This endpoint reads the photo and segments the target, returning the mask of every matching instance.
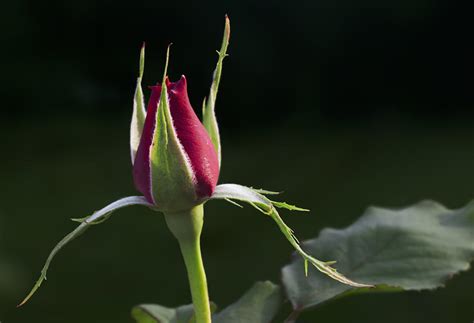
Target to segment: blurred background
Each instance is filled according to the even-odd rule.
[[[116,213],[107,223],[97,226],[69,245],[54,261],[46,283],[25,307],[15,308],[37,278],[44,261],[54,244],[76,226],[68,218],[85,216],[120,197],[137,194],[132,183],[128,137],[140,42],[147,41],[145,84],[152,85],[161,77],[166,46],[173,41],[169,72],[173,80],[186,73],[191,101],[198,111],[208,91],[221,40],[225,13],[231,17],[232,35],[216,108],[223,138],[223,165],[220,181],[285,191],[282,199],[313,210],[308,216],[283,216],[301,239],[314,238],[323,227],[345,227],[357,219],[368,205],[395,207],[410,205],[424,198],[434,199],[451,208],[459,208],[472,199],[474,176],[472,66],[472,14],[454,2],[417,0],[258,1],[169,2],[151,1],[36,1],[19,0],[2,2],[0,41],[2,115],[1,119],[0,202],[0,319],[1,323],[132,322],[129,311],[133,305],[146,302],[174,306],[190,302],[185,271],[176,242],[168,231],[161,215],[136,206]],[[258,280],[280,281],[280,268],[290,261],[291,248],[271,220],[248,207],[242,210],[221,201],[208,204],[202,245],[212,300],[224,308]],[[474,317],[472,289],[474,278],[473,271],[455,277],[439,291],[359,296],[333,302],[302,315],[299,322],[471,322]]]

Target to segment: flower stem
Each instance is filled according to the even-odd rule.
[[[211,315],[206,276],[201,255],[200,242],[200,237],[203,225],[203,205],[199,205],[187,211],[172,213],[166,213],[165,218],[168,226],[178,241],[187,270],[192,298],[195,314],[195,319],[196,323],[211,323]]]

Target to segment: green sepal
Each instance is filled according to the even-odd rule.
[[[219,129],[215,113],[215,104],[219,87],[222,70],[223,61],[226,56],[227,49],[230,37],[230,21],[226,14],[225,21],[225,26],[221,49],[217,52],[219,56],[217,64],[213,74],[213,79],[208,97],[203,100],[203,124],[207,131],[215,148],[218,155],[219,165],[221,164],[221,149]]]
[[[133,103],[133,110],[131,123],[130,130],[130,144],[132,164],[134,163],[135,158],[136,154],[140,141],[141,136],[143,129],[146,116],[146,113],[144,100],[144,96],[142,88],[141,83],[143,76],[144,71],[145,55],[145,43],[143,43],[140,53],[139,70],[139,75],[136,82],[136,86]]]
[[[131,197],[122,198],[95,212],[86,218],[80,219],[74,219],[77,221],[81,221],[80,225],[61,240],[57,244],[50,253],[41,271],[41,275],[31,290],[22,302],[17,306],[19,307],[25,304],[34,294],[39,288],[44,280],[46,280],[47,271],[54,257],[63,247],[86,231],[89,226],[100,223],[109,218],[112,212],[121,208],[133,205],[143,205],[151,208],[155,207],[147,201],[143,196],[129,196]]]
[[[166,60],[162,83],[161,94],[156,115],[156,123],[150,155],[152,192],[155,204],[159,206],[160,211],[167,212],[175,212],[189,209],[198,204],[194,183],[193,172],[173,125],[169,104],[166,81],[170,47],[167,48]]]
[[[308,254],[302,249],[292,229],[287,226],[277,211],[276,207],[282,207],[291,210],[307,210],[281,202],[273,202],[263,195],[251,188],[235,184],[222,184],[217,186],[211,199],[237,200],[248,203],[261,212],[271,217],[276,223],[286,238],[300,256],[307,262],[311,263],[316,269],[335,280],[347,285],[355,287],[372,287],[372,285],[358,283],[349,279],[330,266],[336,262],[332,261],[326,262],[319,260]],[[305,268],[305,274],[307,275],[307,268]]]

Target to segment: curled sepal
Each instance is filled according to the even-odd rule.
[[[230,36],[230,20],[226,15],[225,20],[225,28],[221,48],[218,52],[219,55],[217,64],[213,74],[213,78],[209,94],[207,100],[205,97],[203,104],[203,124],[207,131],[210,137],[218,155],[219,165],[221,164],[221,150],[219,130],[215,114],[215,104],[222,71],[223,60],[228,55],[226,54]]]
[[[144,99],[144,95],[142,89],[141,82],[143,77],[145,56],[145,43],[143,43],[140,53],[139,70],[139,76],[137,77],[136,86],[133,103],[133,111],[130,129],[130,144],[132,165],[133,165],[143,129],[146,116],[146,113]]]
[[[235,200],[249,203],[261,212],[270,216],[277,224],[281,231],[290,243],[303,258],[305,262],[305,273],[307,276],[307,262],[311,263],[316,269],[330,277],[342,283],[355,287],[374,287],[371,285],[363,284],[352,281],[340,273],[334,268],[330,266],[336,262],[332,261],[326,262],[317,259],[306,253],[301,247],[298,240],[294,234],[293,230],[286,225],[275,208],[278,207],[293,210],[306,210],[288,204],[283,202],[273,202],[263,195],[251,188],[235,184],[223,184],[217,186],[211,199]]]
[[[142,205],[150,207],[155,207],[147,201],[144,197],[140,196],[129,196],[116,201],[98,211],[95,212],[90,216],[84,219],[80,219],[81,223],[79,226],[63,238],[53,249],[49,255],[41,271],[41,274],[32,289],[22,302],[17,307],[24,305],[33,295],[38,289],[46,278],[47,271],[55,255],[67,244],[79,236],[91,225],[99,223],[102,219],[107,218],[111,212],[124,207],[132,205]]]

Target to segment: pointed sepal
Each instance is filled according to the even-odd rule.
[[[217,64],[213,74],[213,79],[208,97],[203,103],[203,123],[208,133],[217,152],[220,166],[221,162],[221,152],[220,135],[215,113],[215,106],[222,70],[223,61],[226,56],[227,49],[230,37],[230,21],[226,14],[224,33],[222,43],[220,50],[217,55],[219,55]]]
[[[373,287],[372,285],[362,284],[352,281],[330,266],[336,262],[332,261],[326,262],[317,259],[306,253],[301,247],[292,229],[288,227],[280,216],[276,208],[283,208],[291,210],[308,211],[283,202],[274,202],[259,192],[267,192],[263,190],[258,191],[251,188],[235,184],[222,184],[217,186],[211,199],[220,199],[236,201],[247,202],[261,212],[271,217],[276,223],[286,238],[296,251],[305,261],[305,274],[307,274],[307,262],[311,263],[317,270],[342,283],[355,287]],[[271,191],[268,193],[276,193]]]
[[[155,205],[159,205],[160,210],[165,211],[172,211],[188,209],[196,205],[197,199],[195,185],[196,179],[189,158],[184,149],[178,137],[170,110],[170,101],[168,93],[168,88],[169,82],[167,76],[167,72],[170,46],[167,48],[166,61],[161,88],[161,92],[156,113],[155,126],[150,152],[151,192]]]
[[[133,111],[130,129],[130,140],[131,160],[133,165],[143,129],[146,116],[146,113],[144,99],[144,95],[142,89],[141,83],[143,76],[144,71],[145,55],[145,43],[143,43],[140,53],[139,70],[139,75],[136,82],[136,87],[133,102]]]
[[[100,223],[103,219],[107,219],[113,211],[132,205],[141,205],[153,208],[155,207],[147,201],[143,196],[132,196],[120,199],[112,203],[98,211],[94,212],[90,217],[78,220],[82,223],[75,229],[63,238],[53,249],[49,255],[41,271],[41,274],[32,289],[22,302],[17,307],[24,305],[34,294],[39,288],[44,280],[46,280],[47,271],[55,255],[67,244],[79,236],[91,225]]]

